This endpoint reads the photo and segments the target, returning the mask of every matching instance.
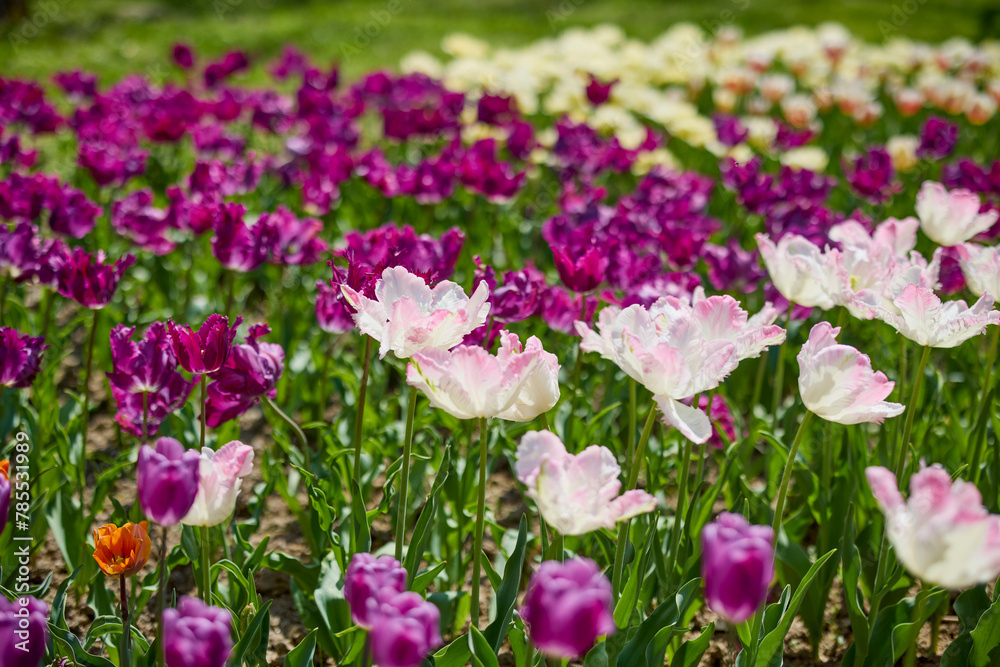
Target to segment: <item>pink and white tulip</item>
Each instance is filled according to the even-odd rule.
[[[653,496],[643,490],[631,490],[619,496],[621,485],[619,478],[621,470],[612,452],[606,447],[592,445],[577,455],[569,454],[561,440],[549,431],[534,431],[523,436],[516,452],[515,470],[519,480],[527,487],[526,495],[536,502],[540,513],[547,523],[562,535],[581,535],[604,528],[611,529],[619,522],[655,510],[657,502]]]
[[[998,214],[995,210],[980,214],[981,201],[978,194],[966,189],[956,189],[949,191],[941,184],[933,181],[925,181],[917,195],[915,208],[925,235],[942,246],[954,246],[967,241],[978,234],[987,230],[998,220]]]
[[[885,401],[895,386],[882,372],[873,371],[870,359],[853,347],[837,343],[836,337],[841,331],[826,322],[820,322],[812,328],[808,339],[798,355],[800,395],[806,408],[827,421],[848,425],[866,422],[881,423],[888,417],[896,417],[904,411],[904,405]]]
[[[910,479],[910,497],[905,500],[899,490],[895,475],[884,467],[867,467],[866,476],[873,493],[886,518],[888,538],[900,562],[913,574],[930,583],[954,590],[994,581],[1000,574],[1000,516],[990,514],[983,505],[980,493],[974,485],[961,479],[952,482],[951,476],[939,465],[923,468]]]
[[[486,322],[490,307],[488,301],[489,289],[485,281],[481,281],[471,298],[454,282],[444,280],[431,289],[424,279],[399,266],[385,268],[375,287],[375,299],[370,299],[345,284],[342,289],[346,299],[357,310],[355,321],[360,330],[380,342],[379,355],[382,359],[390,350],[399,358],[408,358],[419,352],[432,349],[447,350],[461,343],[464,337]]]
[[[1000,246],[986,247],[971,243],[966,243],[958,247],[959,261],[968,286],[971,291],[978,295],[988,294],[996,299],[1000,297]]]
[[[787,300],[801,306],[828,309],[838,305],[834,297],[839,291],[837,266],[839,250],[823,250],[807,239],[795,234],[784,235],[776,245],[766,234],[757,234],[756,238],[759,250],[774,286]]]
[[[523,405],[523,414],[514,409],[526,386],[538,380],[534,375],[546,362],[541,356],[544,352],[539,344],[535,345],[529,340],[529,346],[519,353],[510,344],[495,356],[479,346],[459,346],[451,351],[431,348],[413,355],[407,369],[406,383],[421,390],[428,398],[432,406],[443,410],[460,419],[490,418],[499,417],[516,421],[527,421],[519,418],[530,412],[527,405]]]
[[[517,335],[505,330],[500,333],[501,345],[496,357],[502,365],[508,365],[513,362],[516,355],[529,354],[537,355],[538,361],[527,374],[527,378],[517,395],[514,403],[507,409],[499,413],[497,417],[508,421],[523,422],[529,421],[553,408],[560,398],[560,392],[558,379],[560,367],[557,357],[553,354],[544,350],[540,340],[534,336],[529,338],[523,348]]]
[[[993,309],[994,299],[988,294],[984,294],[970,307],[962,300],[942,301],[932,289],[915,284],[906,284],[897,296],[877,303],[866,300],[865,306],[871,315],[888,323],[904,336],[923,346],[939,348],[953,348],[974,336],[983,333],[988,325],[1000,325],[1000,312]]]
[[[212,526],[220,524],[229,518],[234,511],[237,498],[241,490],[242,479],[251,473],[253,465],[254,452],[251,447],[238,441],[232,441],[215,451],[208,447],[202,448],[199,474],[198,490],[193,505],[180,523],[193,526]]]

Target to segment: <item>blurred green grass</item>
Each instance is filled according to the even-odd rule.
[[[99,73],[106,83],[133,71],[155,77],[170,70],[167,58],[170,45],[179,40],[190,43],[204,56],[214,56],[228,49],[242,48],[255,57],[274,57],[285,43],[294,44],[321,63],[339,61],[347,79],[375,67],[396,65],[404,54],[417,48],[439,53],[441,38],[452,31],[464,31],[501,45],[517,45],[554,34],[569,26],[612,22],[621,25],[629,35],[648,40],[678,21],[692,21],[710,29],[722,22],[739,24],[750,34],[801,23],[814,24],[829,20],[839,20],[862,38],[881,42],[888,32],[936,43],[957,35],[976,40],[1000,35],[1000,8],[996,0],[784,0],[778,3],[761,0],[440,0],[433,2],[418,0],[335,1],[305,0],[150,0],[131,2],[116,0],[32,0],[32,18],[0,25],[0,75],[43,78],[56,71],[81,68]],[[367,43],[363,35],[366,28],[374,35]]]

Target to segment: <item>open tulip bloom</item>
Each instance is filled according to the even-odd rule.
[[[916,210],[922,230],[930,239],[943,246],[956,246],[987,230],[997,221],[998,215],[997,211],[980,213],[981,200],[977,194],[965,189],[947,190],[942,184],[931,181],[925,181],[916,197]]]

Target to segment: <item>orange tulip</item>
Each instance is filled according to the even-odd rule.
[[[2,460],[0,463],[0,475],[4,479],[9,481],[9,460]]]
[[[152,543],[147,531],[147,521],[138,524],[128,523],[119,528],[113,524],[106,524],[93,532],[96,547],[93,555],[103,572],[109,576],[116,577],[124,576],[129,577],[138,573],[146,563],[151,553]]]

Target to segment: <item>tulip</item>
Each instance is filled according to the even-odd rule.
[[[556,561],[544,561],[529,582],[520,614],[528,628],[530,637],[535,646],[545,654],[558,658],[580,658],[593,646],[598,637],[614,633],[616,628],[612,615],[612,585],[593,561],[585,558],[574,558],[563,563]]]
[[[558,378],[560,365],[556,356],[544,350],[540,340],[532,335],[523,349],[517,335],[502,329],[500,333],[501,347],[497,354],[497,359],[501,365],[510,364],[516,355],[529,354],[537,354],[538,361],[527,374],[527,378],[511,406],[497,414],[497,418],[518,422],[529,421],[553,408],[560,398]]]
[[[705,581],[705,596],[708,606],[715,612],[736,624],[743,622],[750,618],[764,601],[775,572],[773,543],[775,534],[771,527],[751,525],[740,514],[722,513],[717,519],[702,530],[702,576]]]
[[[742,308],[737,300],[728,295],[706,297],[702,288],[694,289],[690,302],[670,296],[657,301],[650,309],[661,329],[671,328],[677,322],[689,319],[698,326],[705,341],[729,341],[735,345],[738,360],[757,358],[769,347],[783,343],[786,337],[785,329],[773,324],[778,316],[778,310],[771,304],[766,302],[763,309],[752,317]]]
[[[195,526],[215,526],[228,519],[235,509],[236,500],[241,490],[242,478],[250,474],[252,470],[254,454],[253,448],[238,441],[231,441],[216,451],[206,447],[201,451],[197,494],[191,508],[181,520],[184,525]]]
[[[574,255],[574,251],[566,247],[558,246],[553,248],[554,261],[561,280],[570,289],[578,293],[584,293],[592,291],[604,280],[609,264],[608,258],[595,246],[591,246],[581,253]]]
[[[904,410],[904,405],[884,401],[891,393],[895,385],[881,372],[873,371],[870,359],[853,347],[835,342],[840,329],[821,321],[813,327],[797,358],[800,367],[799,386],[801,398],[807,409],[826,420],[846,425],[868,422],[881,423],[885,418],[899,416]]]
[[[528,347],[519,353],[512,342],[494,356],[481,347],[461,346],[449,351],[429,348],[413,356],[407,367],[407,384],[424,392],[432,405],[459,419],[491,418],[496,417],[518,420],[528,409],[527,404],[538,398],[537,393],[527,396],[519,409],[515,407],[528,385],[547,382],[536,378],[536,372],[548,373],[538,368],[546,364],[540,342],[536,345],[529,341]]]
[[[917,196],[916,211],[923,231],[930,239],[943,246],[954,246],[967,241],[978,234],[988,230],[998,220],[998,211],[980,212],[981,203],[979,196],[973,192],[963,189],[956,189],[949,191],[939,183],[925,180]]]
[[[208,400],[206,407],[208,425],[214,427],[243,413],[264,397],[272,398],[276,397],[276,386],[284,367],[284,351],[279,344],[258,341],[260,337],[270,332],[270,327],[265,324],[257,324],[250,327],[246,343],[232,346],[230,354],[222,368],[212,374],[213,381],[208,387]]]
[[[110,383],[111,394],[117,405],[115,420],[124,431],[140,438],[149,438],[156,434],[164,419],[170,414],[181,408],[186,402],[192,390],[199,382],[200,378],[196,376],[188,382],[180,372],[173,371],[165,385],[156,392],[143,394],[131,393],[122,389],[114,382]]]
[[[548,524],[563,535],[582,535],[602,528],[613,529],[617,523],[654,510],[657,502],[653,496],[642,490],[630,490],[619,497],[621,485],[619,478],[621,471],[613,453],[606,447],[592,445],[577,455],[569,454],[561,440],[552,431],[532,431],[522,437],[515,454],[517,478],[527,487],[527,496],[535,501],[542,516]]]
[[[154,322],[149,325],[143,338],[137,342],[130,340],[136,328],[117,325],[111,329],[110,338],[112,363],[114,370],[106,374],[110,382],[128,393],[158,392],[168,384],[176,372],[177,360],[170,342],[165,325],[160,322]]]
[[[406,590],[407,573],[398,560],[388,555],[384,555],[377,558],[366,552],[358,552],[352,558],[344,575],[344,596],[350,607],[353,622],[363,628],[370,630],[373,626],[372,619],[369,615],[368,601],[401,593]]]
[[[145,566],[151,552],[152,544],[147,531],[148,523],[144,521],[137,524],[129,522],[119,528],[113,524],[106,524],[93,531],[95,546],[94,557],[102,571],[107,575],[113,577],[133,577]]]
[[[968,286],[972,292],[978,295],[988,294],[996,299],[1000,297],[1000,247],[996,246],[987,247],[969,243],[958,246],[959,261]]]
[[[0,460],[0,536],[3,533],[9,517],[9,511],[12,494],[12,488],[9,476],[9,460]]]
[[[784,235],[776,245],[766,234],[757,234],[755,238],[769,275],[776,288],[787,300],[801,306],[828,309],[837,305],[832,296],[838,291],[837,283],[836,258],[839,251],[833,250],[825,253],[817,246],[806,238],[793,234]]]
[[[974,485],[961,479],[952,482],[951,476],[939,465],[923,468],[910,479],[910,496],[905,501],[898,488],[896,475],[883,467],[867,467],[866,476],[873,493],[886,519],[888,537],[900,562],[913,574],[928,582],[954,590],[994,581],[1000,574],[1000,515],[991,515],[983,505],[980,493]]]
[[[224,609],[204,604],[200,600],[186,596],[182,596],[176,609],[170,608],[163,611],[163,622],[164,652],[166,667],[224,667],[227,663],[233,644],[231,637],[231,617],[229,612]]]
[[[937,116],[930,116],[921,128],[920,141],[916,156],[926,159],[935,160],[941,160],[947,157],[952,153],[957,142],[959,130],[958,125],[949,122]]]
[[[211,314],[197,331],[193,331],[189,325],[175,325],[172,320],[167,322],[167,328],[173,349],[179,363],[187,372],[204,374],[216,372],[224,365],[230,354],[231,346],[242,318],[238,316],[230,328],[228,317],[217,314]]]
[[[436,606],[412,592],[402,592],[389,597],[369,598],[367,614],[373,623],[370,634],[373,664],[379,667],[419,667],[432,651],[443,645],[440,633],[440,612]]]
[[[379,355],[382,359],[390,350],[399,358],[407,358],[426,350],[447,350],[459,344],[465,336],[486,322],[489,310],[488,289],[485,283],[480,283],[471,297],[467,297],[460,286],[450,281],[442,281],[432,288],[421,278],[400,267],[387,267],[375,287],[375,299],[368,298],[347,285],[341,286],[349,304],[356,309],[355,322],[360,330],[380,342]]]
[[[345,302],[339,284],[334,285],[332,281],[321,280],[316,283],[317,292],[315,304],[315,310],[318,324],[323,331],[336,334],[345,333],[355,328],[353,312]]]
[[[175,526],[191,509],[199,488],[200,458],[197,452],[185,449],[181,443],[172,438],[159,438],[154,449],[148,445],[141,446],[138,458],[137,471],[137,484],[139,500],[145,515],[163,526]]]
[[[49,637],[48,623],[49,609],[46,603],[31,596],[22,596],[10,602],[0,594],[0,663],[5,667],[39,667],[44,657]]]
[[[8,386],[18,388],[30,387],[40,367],[42,352],[48,348],[42,337],[34,337],[22,334],[12,328],[0,327],[0,387]]]
[[[84,307],[96,310],[105,307],[111,300],[126,269],[134,263],[135,258],[130,254],[111,265],[105,263],[106,256],[102,250],[93,255],[89,255],[81,248],[74,248],[72,254],[68,255],[58,274],[58,290],[61,295],[74,300]]]

